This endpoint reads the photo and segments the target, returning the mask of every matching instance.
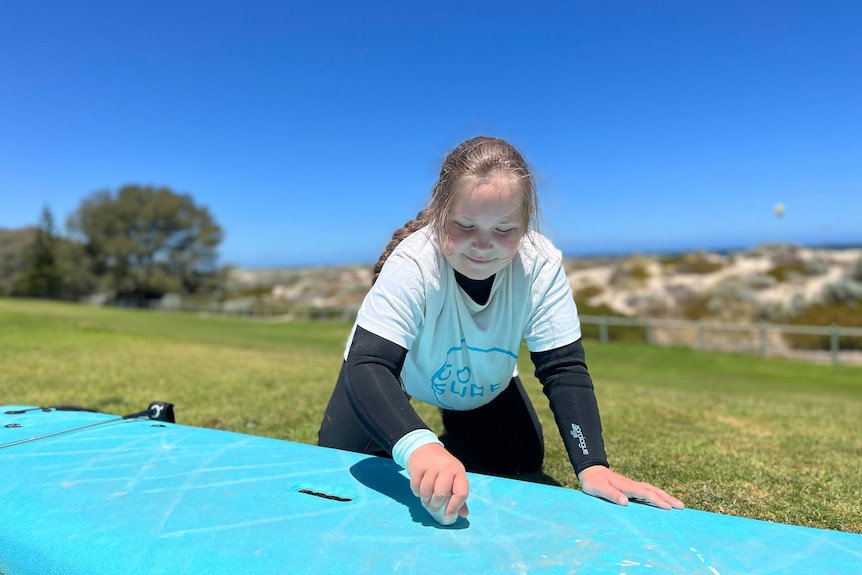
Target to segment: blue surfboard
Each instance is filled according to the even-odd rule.
[[[437,525],[411,493],[406,475],[390,460],[291,442],[168,423],[147,416],[119,418],[114,415],[0,406],[0,575],[257,574],[305,574],[406,573],[436,575],[462,573],[518,573],[663,574],[862,573],[862,535],[758,521],[687,509],[666,511],[644,505],[616,506],[571,489],[471,474],[470,516],[448,527]]]

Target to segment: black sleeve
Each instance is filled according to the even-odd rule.
[[[428,428],[410,404],[409,397],[402,389],[399,378],[407,352],[404,348],[357,326],[346,361],[346,370],[345,390],[357,419],[372,439],[391,454],[393,447],[398,440],[411,431]]]
[[[585,355],[581,340],[563,347],[543,352],[531,352],[531,358],[536,368],[535,374],[543,386],[543,391],[548,398],[568,454],[576,473],[592,465],[608,466],[602,435],[601,421],[592,381],[586,366]]]

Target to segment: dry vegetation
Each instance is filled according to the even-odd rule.
[[[569,266],[569,279],[582,313],[619,315],[628,317],[739,322],[766,322],[802,325],[837,325],[845,327],[862,327],[862,249],[830,250],[781,245],[767,246],[731,254],[721,254],[701,252],[670,257],[650,257],[640,256],[611,261],[601,261],[592,266],[581,263]],[[800,335],[786,337],[789,346],[816,349],[828,348],[828,337]],[[859,338],[842,338],[841,349],[860,349],[862,342]],[[670,338],[669,334],[657,333],[657,339]]]
[[[785,245],[772,245],[728,254],[697,252],[670,256],[642,255],[615,258],[567,259],[565,265],[574,296],[582,314],[646,318],[734,322],[765,322],[801,325],[838,325],[846,327],[862,327],[862,249],[827,250]],[[267,306],[286,317],[308,317],[309,311],[345,317],[357,309],[370,285],[370,264],[296,269],[262,270],[236,270],[231,277],[230,291],[238,296],[234,301],[240,308]],[[777,346],[812,349],[828,347],[828,336],[788,335],[771,343]],[[683,330],[659,331],[653,334],[655,343],[690,345],[697,335]],[[616,329],[616,339],[643,341],[645,332],[639,328]],[[730,350],[751,345],[730,333],[720,348]],[[841,349],[862,349],[862,338],[841,338]],[[595,336],[593,327],[585,326],[585,336]]]

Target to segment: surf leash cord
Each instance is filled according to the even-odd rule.
[[[174,405],[166,402],[152,402],[147,409],[131,414],[58,431],[12,441],[4,444],[0,444],[0,449],[8,448],[49,438],[102,426],[127,420],[147,419],[153,421],[175,423]],[[56,408],[31,408],[33,409],[12,410],[4,412],[5,415],[15,415],[25,413],[29,411],[40,410],[48,412]]]

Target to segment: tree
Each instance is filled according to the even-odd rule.
[[[47,205],[44,209],[35,236],[26,253],[26,263],[15,285],[14,294],[45,298],[59,298],[62,294],[62,278],[57,265],[56,248],[58,241],[55,228],[53,215]]]
[[[12,230],[0,229],[0,296],[8,295],[13,292],[21,272],[27,266],[27,255],[38,229],[34,226]]]
[[[85,199],[77,211],[70,216],[67,228],[84,246],[93,271],[118,298],[138,301],[160,297],[167,292],[196,293],[217,270],[217,248],[224,235],[206,208],[197,206],[189,195],[177,194],[168,188],[128,185],[119,189],[116,196],[109,191],[95,192]]]
[[[63,238],[58,238],[55,247],[55,252],[57,268],[62,279],[63,293],[62,298],[76,300],[99,291],[99,279],[92,271],[92,260],[87,253],[85,246],[78,242]]]

